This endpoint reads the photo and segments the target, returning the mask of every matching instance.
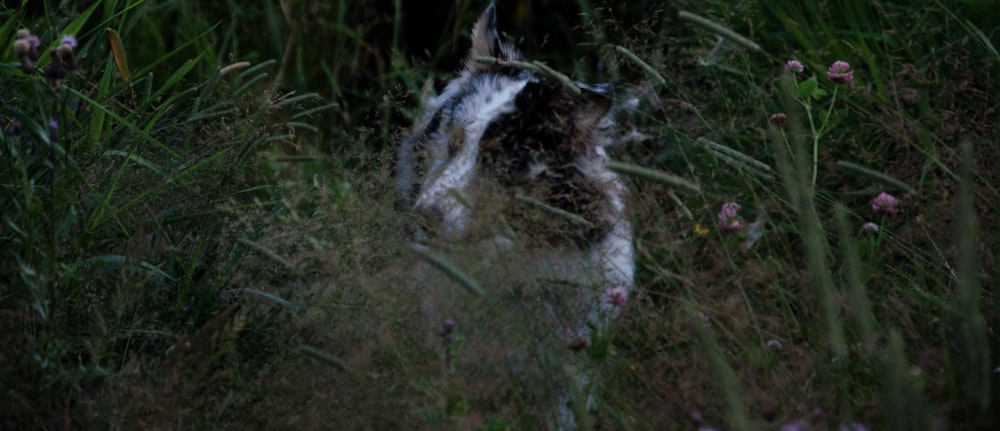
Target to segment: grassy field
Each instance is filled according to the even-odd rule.
[[[1000,428],[1000,309],[997,302],[1000,203],[997,132],[1000,121],[1000,5],[994,1],[678,1],[674,2],[500,1],[500,24],[526,54],[580,80],[614,82],[620,100],[639,100],[620,125],[635,138],[612,153],[628,180],[637,256],[637,289],[605,338],[577,352],[554,351],[531,303],[499,308],[517,269],[454,252],[451,263],[485,288],[485,299],[431,270],[402,241],[408,215],[396,206],[392,174],[396,147],[417,115],[422,88],[448,80],[468,46],[467,30],[486,2],[268,1],[22,0],[0,5],[0,196],[0,331],[0,429],[481,429],[537,429],[544,424],[548,398],[566,378],[544,371],[573,355],[601,370],[598,408],[587,428],[607,430],[782,429],[990,430]],[[429,295],[448,302],[457,326],[446,329],[420,312]]]

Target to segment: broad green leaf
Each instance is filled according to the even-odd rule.
[[[795,93],[796,98],[800,99],[800,100],[809,98],[814,92],[818,87],[818,82],[815,76],[813,76],[797,85]]]

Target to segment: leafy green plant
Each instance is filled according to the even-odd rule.
[[[216,70],[198,85],[192,73],[207,50],[184,62],[160,84],[154,84],[149,65],[130,73],[123,53],[109,51],[92,32],[80,31],[103,4],[106,22],[127,16],[138,3],[96,2],[60,29],[35,35],[20,29],[12,48],[20,64],[4,71],[2,119],[5,132],[2,142],[3,240],[5,322],[24,346],[5,356],[6,376],[25,376],[4,386],[24,392],[8,392],[3,395],[8,402],[31,393],[39,401],[31,415],[4,416],[4,427],[19,428],[52,415],[64,401],[48,394],[80,394],[108,378],[122,364],[167,348],[182,335],[199,327],[227,305],[224,290],[248,250],[234,246],[238,237],[254,232],[233,232],[230,227],[243,211],[281,208],[273,187],[253,171],[259,151],[295,142],[297,133],[316,132],[306,116],[296,116],[293,112],[322,107],[316,94],[258,94],[264,71],[275,63],[244,64]],[[5,40],[14,41],[13,26],[5,26]],[[179,53],[175,51],[161,56],[161,62]],[[58,41],[44,52],[44,41]]]

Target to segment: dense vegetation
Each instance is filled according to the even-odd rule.
[[[421,259],[401,241],[406,214],[397,208],[392,179],[395,148],[416,116],[421,92],[449,79],[468,45],[467,29],[486,3],[466,1],[262,1],[25,0],[0,5],[0,218],[0,390],[0,429],[532,429],[538,427],[550,376],[524,365],[471,365],[461,357],[534,340],[530,316],[499,315],[443,276],[432,281],[469,311],[443,332],[419,313],[428,282],[414,278]],[[639,285],[604,346],[580,350],[603,369],[596,429],[948,429],[994,429],[1000,425],[1000,315],[997,303],[1000,200],[997,137],[1000,6],[992,1],[733,1],[615,2],[510,0],[499,2],[501,27],[533,58],[581,80],[614,82],[619,99],[640,102],[621,119],[630,141],[613,152],[629,176]],[[494,293],[505,288],[498,271],[456,256],[453,264]]]

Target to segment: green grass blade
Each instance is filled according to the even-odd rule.
[[[839,241],[841,250],[844,257],[844,277],[848,290],[849,305],[848,312],[853,318],[856,324],[866,351],[871,354],[875,353],[877,338],[875,331],[876,325],[872,308],[866,289],[861,261],[858,253],[855,235],[858,229],[852,229],[848,221],[847,210],[842,204],[836,204],[836,215],[839,232]]]
[[[95,146],[100,143],[101,137],[103,133],[106,115],[106,111],[98,109],[94,111],[90,124],[88,134],[91,144]],[[105,68],[105,72],[102,76],[98,94],[98,98],[107,100],[107,94],[111,84],[111,76],[113,75],[114,67],[113,59],[109,58]]]
[[[484,299],[488,297],[486,293],[477,281],[449,261],[445,257],[431,251],[424,246],[415,244],[411,244],[407,247],[419,256],[425,261],[446,275],[475,296]]]
[[[716,382],[719,386],[725,401],[725,407],[729,429],[736,430],[750,430],[750,422],[747,416],[748,412],[741,393],[739,380],[732,368],[726,361],[717,342],[691,307],[687,306],[688,321],[693,331],[703,357],[708,363]]]
[[[687,11],[680,11],[677,16],[683,20],[694,23],[731,41],[752,51],[761,51],[760,46],[754,42],[730,29],[701,16]]]
[[[327,352],[307,345],[301,345],[298,350],[306,356],[310,357],[333,367],[341,371],[349,371],[349,368],[346,363]]]
[[[153,137],[147,132],[138,128],[135,124],[108,109],[102,104],[94,100],[75,89],[70,88],[69,91],[92,106],[94,108],[103,112],[140,136],[146,141],[152,143],[160,149],[175,157],[180,158],[180,154],[166,146],[161,142]]]
[[[964,142],[961,148],[961,176],[956,239],[958,247],[957,266],[958,283],[955,301],[956,308],[963,311],[962,316],[955,322],[957,337],[957,376],[964,395],[974,402],[979,408],[985,410],[991,403],[991,352],[981,304],[982,293],[979,283],[979,253],[980,241],[975,210],[975,189],[972,166],[973,162],[973,145],[969,142]]]
[[[247,288],[241,290],[241,292],[248,293],[267,299],[287,309],[296,314],[299,314],[303,310],[302,307],[298,306],[279,296],[274,294],[256,289]]]
[[[618,162],[612,162],[607,165],[610,170],[631,176],[663,183],[686,190],[693,193],[700,194],[701,190],[700,186],[680,177],[656,170],[635,165]]]
[[[103,152],[103,156],[115,156],[122,157],[139,165],[149,169],[172,182],[173,181],[172,177],[166,171],[166,169],[146,159],[131,152],[127,152],[118,150],[108,150]]]
[[[102,271],[106,271],[115,270],[126,267],[131,267],[130,262],[134,260],[122,255],[102,255],[87,259],[82,262],[87,265],[92,265],[99,266]],[[154,274],[162,279],[172,281],[176,281],[176,279],[161,269],[145,261],[141,261],[135,266],[141,269]]]
[[[860,165],[855,163],[843,160],[837,160],[836,165],[849,171],[860,174],[885,185],[891,187],[901,190],[907,193],[915,194],[916,192],[912,187],[905,183],[888,175]]]

